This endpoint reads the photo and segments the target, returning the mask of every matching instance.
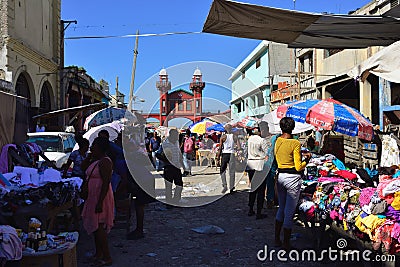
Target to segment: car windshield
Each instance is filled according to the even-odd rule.
[[[41,147],[44,152],[63,152],[63,148],[61,138],[58,136],[30,136],[27,142],[35,143]]]

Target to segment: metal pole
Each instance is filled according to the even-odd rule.
[[[61,109],[65,108],[66,103],[65,102],[65,98],[66,92],[64,92],[64,75],[63,71],[64,67],[64,40],[65,30],[69,27],[71,23],[77,24],[77,20],[60,20],[60,25],[61,29],[60,36],[60,56],[59,73],[60,89],[59,87],[60,97],[60,107]],[[61,124],[64,128],[65,126],[65,115],[63,115],[61,120]],[[68,24],[65,26],[63,25]]]
[[[300,82],[301,82],[300,67],[300,60],[298,57],[298,100],[300,100],[301,96],[301,87]]]
[[[131,110],[133,113],[133,106],[132,108],[133,100],[134,95],[133,97],[134,84],[136,67],[137,58],[138,50],[138,44],[139,30],[137,30],[136,33],[136,38],[134,52],[134,58],[133,63],[131,76],[130,91],[129,99],[128,110]]]
[[[117,75],[116,80],[116,86],[115,91],[116,95],[115,99],[116,103],[116,107],[119,107],[119,93],[118,88],[119,84],[118,83],[119,79]]]

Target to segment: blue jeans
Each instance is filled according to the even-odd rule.
[[[273,201],[275,197],[275,180],[274,180],[277,168],[276,167],[272,167],[269,172],[266,178],[267,190],[267,201]]]
[[[183,155],[183,159],[184,171],[187,172],[191,173],[192,165],[192,158],[191,154],[184,152]]]
[[[297,174],[280,173],[278,177],[277,183],[277,187],[279,204],[279,208],[276,215],[276,220],[282,222],[284,228],[291,229],[293,225],[293,218],[299,198],[300,194],[301,184],[302,183],[301,179],[301,175]]]
[[[157,159],[155,155],[156,155],[156,152],[152,151],[154,152],[152,152],[153,164],[156,170],[161,170],[160,166],[160,162],[159,159]]]

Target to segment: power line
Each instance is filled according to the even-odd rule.
[[[203,32],[173,32],[169,33],[158,33],[138,34],[119,35],[99,36],[82,36],[66,37],[65,39],[71,40],[90,39],[100,39],[119,38],[123,38],[142,37],[151,37],[160,36],[179,35],[197,34],[201,34]]]
[[[131,28],[132,26],[133,25],[123,24],[121,25],[91,25],[75,26],[71,27],[75,30],[78,29],[99,28],[112,28],[123,27],[127,27]],[[191,25],[202,25],[198,23],[167,23],[163,24],[159,23],[150,23],[148,24],[143,24],[135,25],[133,26],[137,27],[160,26],[172,26]]]

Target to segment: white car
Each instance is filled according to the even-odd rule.
[[[54,162],[57,168],[61,168],[67,161],[71,152],[76,143],[73,133],[57,132],[39,132],[35,133],[28,133],[28,138],[27,142],[35,143],[41,147],[45,155],[50,161]],[[43,162],[45,160],[40,157],[39,161]]]

